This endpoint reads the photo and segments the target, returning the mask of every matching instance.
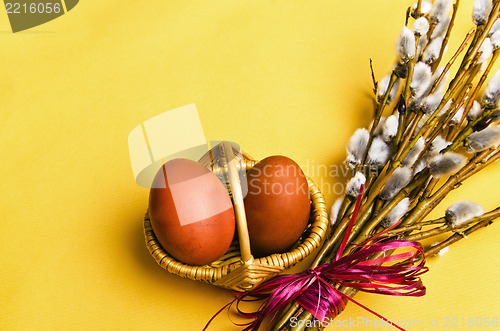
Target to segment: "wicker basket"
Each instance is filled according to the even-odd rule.
[[[146,214],[144,222],[144,231],[147,248],[158,264],[163,268],[172,273],[195,280],[207,282],[225,288],[237,291],[248,291],[264,281],[271,278],[300,261],[310,254],[319,244],[326,232],[328,224],[328,217],[324,197],[317,186],[307,177],[311,201],[311,212],[308,225],[298,242],[287,252],[254,259],[251,253],[238,171],[248,171],[256,162],[247,154],[238,150],[228,142],[223,142],[213,148],[198,161],[206,166],[228,185],[235,211],[237,226],[239,240],[234,240],[226,254],[213,263],[203,266],[191,266],[178,261],[169,255],[160,245],[152,229],[148,214]]]

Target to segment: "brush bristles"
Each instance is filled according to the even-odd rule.
[[[343,202],[343,198],[338,198],[331,207],[330,220],[332,226],[335,225],[338,219],[339,213]]]

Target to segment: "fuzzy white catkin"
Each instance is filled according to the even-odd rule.
[[[346,192],[346,194],[353,197],[357,197],[357,194],[358,196],[361,185],[366,183],[366,177],[363,173],[359,172],[357,172],[354,177],[352,177],[349,181],[347,185]]]
[[[429,152],[430,155],[436,155],[440,153],[440,152],[451,144],[451,142],[445,140],[442,136],[439,135],[431,142]]]
[[[413,174],[414,176],[419,173],[427,167],[427,159],[428,158],[424,157],[419,160],[418,161],[415,165],[413,169]]]
[[[379,197],[384,200],[390,200],[396,196],[405,186],[409,184],[413,176],[413,172],[411,168],[405,167],[398,167],[393,173],[387,180],[384,186],[380,192]]]
[[[500,30],[498,31],[497,31],[490,37],[491,43],[493,47],[494,50],[498,49],[500,46]]]
[[[357,129],[351,137],[346,147],[347,153],[348,153],[347,160],[348,165],[355,165],[360,163],[366,149],[368,143],[369,137],[369,132],[365,128]]]
[[[417,100],[413,99],[410,99],[410,102],[408,106],[406,107],[413,112],[418,112],[421,107],[422,109],[422,99]]]
[[[409,61],[415,57],[415,37],[412,31],[408,28],[405,25],[401,30],[397,43],[396,48],[397,53],[400,60],[405,63]]]
[[[480,64],[486,61],[491,55],[493,51],[493,45],[490,39],[491,38],[485,38],[485,39],[479,50],[480,53],[481,51],[481,54],[478,59],[478,63]]]
[[[420,137],[415,144],[410,150],[403,160],[402,159],[401,165],[407,167],[411,167],[414,165],[422,151],[424,150],[425,146],[425,139],[422,137]]]
[[[479,71],[480,70],[481,71],[485,71],[488,66],[488,62],[487,61],[483,61],[485,62],[479,63],[480,67]]]
[[[445,17],[435,26],[433,31],[431,35],[431,39],[434,39],[438,37],[444,37],[445,34],[448,28],[451,21],[451,17],[447,17],[449,16]]]
[[[475,0],[473,6],[472,17],[474,24],[478,25],[482,25],[486,23],[488,19],[490,12],[492,8],[492,0]]]
[[[423,127],[427,120],[428,120],[429,116],[428,116],[425,114],[424,114],[417,124],[415,130],[415,132],[419,132]]]
[[[450,225],[454,228],[460,227],[473,218],[478,217],[484,214],[484,210],[482,206],[476,203],[467,200],[463,200],[456,203],[452,205],[446,210],[445,215],[446,219]]]
[[[447,102],[438,113],[437,116],[439,117],[445,114],[450,110],[452,103],[452,99],[449,99]]]
[[[437,252],[436,254],[440,257],[444,256],[447,252],[448,253],[450,248],[449,247],[448,245],[447,247],[445,247]]]
[[[385,124],[386,118],[385,116],[381,116],[377,125],[377,126],[374,131],[374,136],[377,136],[382,134],[383,133],[383,129]],[[373,126],[374,121],[372,121],[370,125],[368,130],[371,131],[371,130]]]
[[[447,83],[449,76],[449,71],[447,71],[437,87],[436,88],[434,92],[435,93],[444,93]],[[439,67],[435,72],[432,77],[433,84],[436,83],[439,78],[443,72],[445,68],[446,67]]]
[[[368,153],[367,162],[369,165],[378,166],[383,166],[388,161],[391,154],[391,149],[390,145],[386,143],[382,137],[376,137],[372,142]]]
[[[490,116],[492,118],[492,122],[495,123],[496,123],[500,122],[500,110],[497,109],[497,110],[493,112]]]
[[[437,257],[441,257],[446,254],[449,250],[449,246],[448,246],[444,247],[444,248],[440,250],[436,253],[435,254],[439,256]],[[430,248],[433,248],[440,244],[441,243],[435,242],[430,245]]]
[[[449,123],[451,126],[459,124],[463,116],[465,110],[465,106],[461,106],[454,116],[452,118]]]
[[[420,13],[424,15],[428,14],[431,11],[432,7],[432,3],[424,0],[424,1],[421,2]],[[412,8],[412,12],[415,13],[416,10],[418,5],[418,2],[417,2],[413,4]]]
[[[496,19],[494,23],[487,36],[491,38],[492,35],[500,29],[500,19]]]
[[[434,113],[440,104],[442,100],[444,94],[435,92],[425,98],[422,104],[422,108],[425,114],[430,116]]]
[[[419,40],[418,46],[417,48],[417,52],[418,56],[421,56],[423,52],[426,48],[428,44],[428,40],[427,35],[422,35]]]
[[[483,96],[483,102],[491,106],[495,107],[497,106],[499,101],[500,101],[500,70],[498,70],[495,74],[489,81],[485,89]]]
[[[433,3],[432,11],[431,9],[429,16],[431,19],[431,21],[438,22],[440,22],[443,18],[447,16],[452,7],[452,0],[435,0]]]
[[[474,101],[471,108],[468,113],[466,117],[470,120],[474,120],[478,118],[482,113],[483,109],[482,109],[480,104],[478,101]]]
[[[500,126],[491,126],[481,131],[473,133],[466,138],[466,142],[467,150],[471,152],[476,152],[484,150],[496,145],[500,144]]]
[[[410,84],[410,88],[415,99],[419,100],[426,93],[427,93],[432,83],[432,72],[430,66],[422,62],[418,62],[414,68],[413,78]]]
[[[421,17],[417,19],[416,19],[413,24],[413,31],[415,35],[420,36],[424,35],[428,32],[429,28],[429,23],[426,17]]]
[[[435,62],[439,57],[443,41],[443,37],[437,37],[430,42],[425,49],[422,60],[427,64],[431,64]]]
[[[399,222],[402,217],[406,214],[409,209],[410,205],[410,200],[409,198],[405,198],[397,204],[384,218],[381,223],[381,225],[385,228],[389,228],[393,226]]]
[[[397,134],[399,123],[399,119],[398,115],[390,115],[385,121],[382,134],[383,136],[383,140],[388,143],[394,138]]]
[[[338,215],[343,202],[343,198],[338,198],[331,207],[330,220],[332,227],[337,221]]]
[[[466,165],[467,161],[467,157],[457,153],[450,152],[443,154],[439,154],[431,158],[428,163],[429,168],[432,176],[439,178],[453,174],[460,170],[462,167]]]
[[[378,85],[378,86],[377,98],[380,103],[382,101],[385,95],[390,83],[391,74],[388,74],[382,78]],[[389,102],[393,101],[395,99],[398,89],[399,89],[400,81],[401,80],[397,79],[394,84],[389,94],[388,101]]]

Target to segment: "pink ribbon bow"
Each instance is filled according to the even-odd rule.
[[[354,288],[366,292],[398,296],[425,296],[426,289],[419,276],[428,271],[425,262],[424,250],[421,243],[398,240],[359,246],[355,252],[341,257],[356,218],[362,197],[364,186],[360,190],[354,212],[336,258],[333,262],[321,265],[296,274],[281,275],[261,284],[252,290],[237,296],[234,300],[217,312],[207,324],[204,331],[213,319],[223,310],[236,302],[236,308],[241,316],[253,319],[253,321],[239,326],[246,326],[245,330],[257,330],[266,317],[276,315],[280,308],[293,300],[298,303],[320,321],[325,322],[328,317],[334,317],[344,310],[347,300],[351,301],[397,328],[404,331],[402,328],[338,290],[335,285]],[[240,301],[246,301],[246,297],[267,298],[265,303],[255,312],[246,313],[239,309]],[[391,255],[392,250],[405,248],[405,252]],[[380,255],[384,252],[383,257],[374,258]]]

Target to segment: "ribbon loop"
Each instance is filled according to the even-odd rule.
[[[346,302],[351,301],[397,328],[404,331],[402,328],[340,291],[339,287],[349,287],[366,292],[397,296],[423,296],[427,292],[419,276],[429,270],[425,265],[425,257],[423,248],[420,243],[401,240],[393,240],[381,243],[365,244],[358,246],[356,251],[343,257],[339,253],[333,262],[321,265],[296,274],[278,276],[237,297],[229,306],[236,301],[236,308],[242,316],[255,319],[247,324],[245,330],[257,330],[265,318],[269,316],[275,316],[279,309],[294,300],[321,322],[334,317],[344,310]],[[267,298],[266,302],[254,313],[246,313],[239,309],[239,304],[248,297]],[[347,239],[353,226],[362,198],[364,186],[361,186],[357,203],[339,251],[343,251],[347,243]],[[392,255],[393,251],[404,248],[405,252]]]

